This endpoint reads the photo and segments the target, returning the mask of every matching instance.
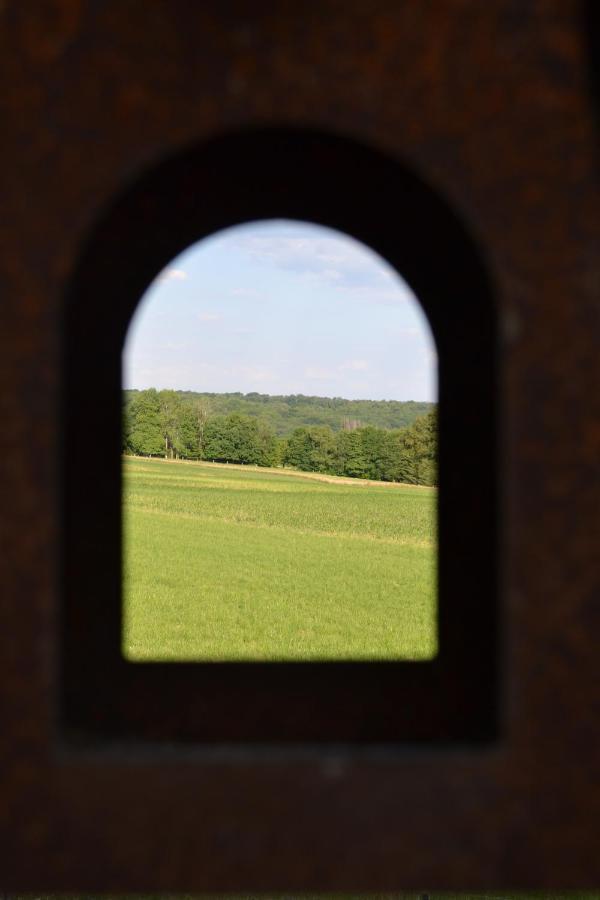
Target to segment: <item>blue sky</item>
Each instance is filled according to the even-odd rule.
[[[306,223],[275,220],[239,226],[222,231],[182,252],[150,285],[139,304],[129,329],[123,355],[124,387],[143,389],[149,387],[215,392],[239,391],[278,394],[298,393],[354,399],[436,400],[437,394],[437,367],[434,343],[426,320],[411,290],[388,264],[365,246],[339,232]]]

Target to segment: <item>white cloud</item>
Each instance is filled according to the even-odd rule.
[[[161,282],[170,281],[182,281],[187,279],[187,273],[183,269],[175,268],[166,268],[157,276],[157,280]]]
[[[261,233],[242,233],[234,239],[236,247],[257,263],[291,272],[303,280],[307,287],[334,288],[341,301],[351,300],[371,305],[376,304],[398,306],[412,297],[410,289],[394,270],[372,250],[352,237],[327,229],[319,229],[320,234],[305,235],[290,223],[280,223],[279,233],[273,233],[273,226]],[[236,296],[253,296],[251,288],[239,287],[230,292]]]
[[[373,252],[350,237],[339,237],[334,234],[322,236],[301,237],[286,235],[254,235],[240,236],[236,245],[256,260],[267,262],[272,265],[303,275],[317,276],[328,282],[380,284],[386,278],[381,263]]]
[[[350,300],[363,306],[368,305],[374,305],[389,306],[399,308],[412,300],[412,296],[407,287],[398,279],[390,278],[390,286],[386,287],[382,281],[377,285],[353,284],[333,285],[340,295],[344,301]]]
[[[208,322],[213,322],[217,321],[222,317],[218,314],[213,312],[202,312],[198,314],[198,319],[203,322],[207,323]]]

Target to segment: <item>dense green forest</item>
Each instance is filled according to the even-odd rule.
[[[185,402],[200,403],[214,415],[244,414],[262,420],[279,437],[286,437],[296,428],[310,425],[328,426],[334,431],[342,430],[344,423],[358,423],[361,427],[370,425],[387,430],[407,427],[413,423],[418,416],[424,415],[434,407],[432,403],[409,401],[405,402],[395,401],[352,400],[301,395],[273,395],[253,393],[202,393],[177,391],[178,396]],[[139,391],[127,390],[125,394],[126,402],[133,400]]]
[[[390,401],[355,401],[299,396],[281,397],[253,394],[205,394],[149,389],[144,391],[125,391],[123,402],[123,452],[143,456],[158,456],[271,466],[290,466],[298,469],[361,478],[432,485],[436,483],[437,436],[437,416],[434,404]],[[292,409],[287,430],[279,431],[272,421],[281,420],[285,409]],[[372,421],[399,421],[404,424],[381,427]],[[270,407],[269,401],[275,401],[270,416],[262,412]],[[331,421],[321,423],[325,412]],[[395,420],[390,410],[397,407]],[[364,418],[357,417],[360,409]]]

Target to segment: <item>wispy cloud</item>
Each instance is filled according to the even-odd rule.
[[[161,282],[172,281],[182,281],[187,280],[188,275],[183,269],[175,268],[166,268],[159,273],[156,280]]]
[[[308,226],[299,227],[289,221],[268,225],[242,226],[241,231],[232,241],[234,247],[254,263],[263,266],[265,271],[278,269],[295,274],[306,288],[333,289],[340,302],[352,301],[367,305],[399,306],[413,298],[410,289],[392,267],[379,257],[377,253],[357,240],[329,229],[315,229],[310,235]],[[259,292],[250,287],[241,286],[230,291],[233,296],[255,298]]]
[[[377,284],[374,283],[370,285],[362,283],[333,285],[340,297],[345,302],[351,301],[362,306],[382,306],[399,308],[412,301],[408,288],[394,276],[390,274],[387,278],[387,283],[381,279]]]
[[[397,280],[387,275],[376,256],[372,251],[348,237],[340,238],[335,235],[312,237],[306,236],[249,234],[240,236],[237,240],[237,246],[253,259],[307,277],[317,278],[327,283],[341,287],[348,286],[384,287],[389,279],[397,289]]]
[[[208,311],[198,313],[198,320],[206,323],[211,322],[215,322],[221,319],[220,315],[216,313]]]

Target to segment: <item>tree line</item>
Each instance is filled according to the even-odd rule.
[[[406,427],[412,424],[416,418],[429,412],[435,404],[422,401],[370,400],[352,400],[336,397],[322,397],[299,394],[289,395],[273,395],[254,392],[246,393],[236,393],[178,392],[178,396],[186,402],[202,404],[211,410],[212,415],[226,415],[238,413],[257,418],[269,425],[277,436],[284,437],[290,434],[295,428],[307,425],[327,425],[334,431],[339,431],[344,421],[357,422],[364,426],[370,425],[387,430]],[[125,395],[127,401],[132,401],[139,392],[134,390],[126,390]]]
[[[215,414],[206,399],[197,396],[193,398],[172,390],[157,391],[153,388],[126,396],[123,409],[123,451],[134,455],[206,460],[264,466],[288,466],[302,470],[367,479],[432,485],[436,483],[437,437],[437,414],[434,407],[404,428],[384,429],[346,418],[339,423],[340,430],[335,431],[328,425],[305,424],[295,428],[285,437],[278,436],[270,424],[262,419],[241,413]]]

